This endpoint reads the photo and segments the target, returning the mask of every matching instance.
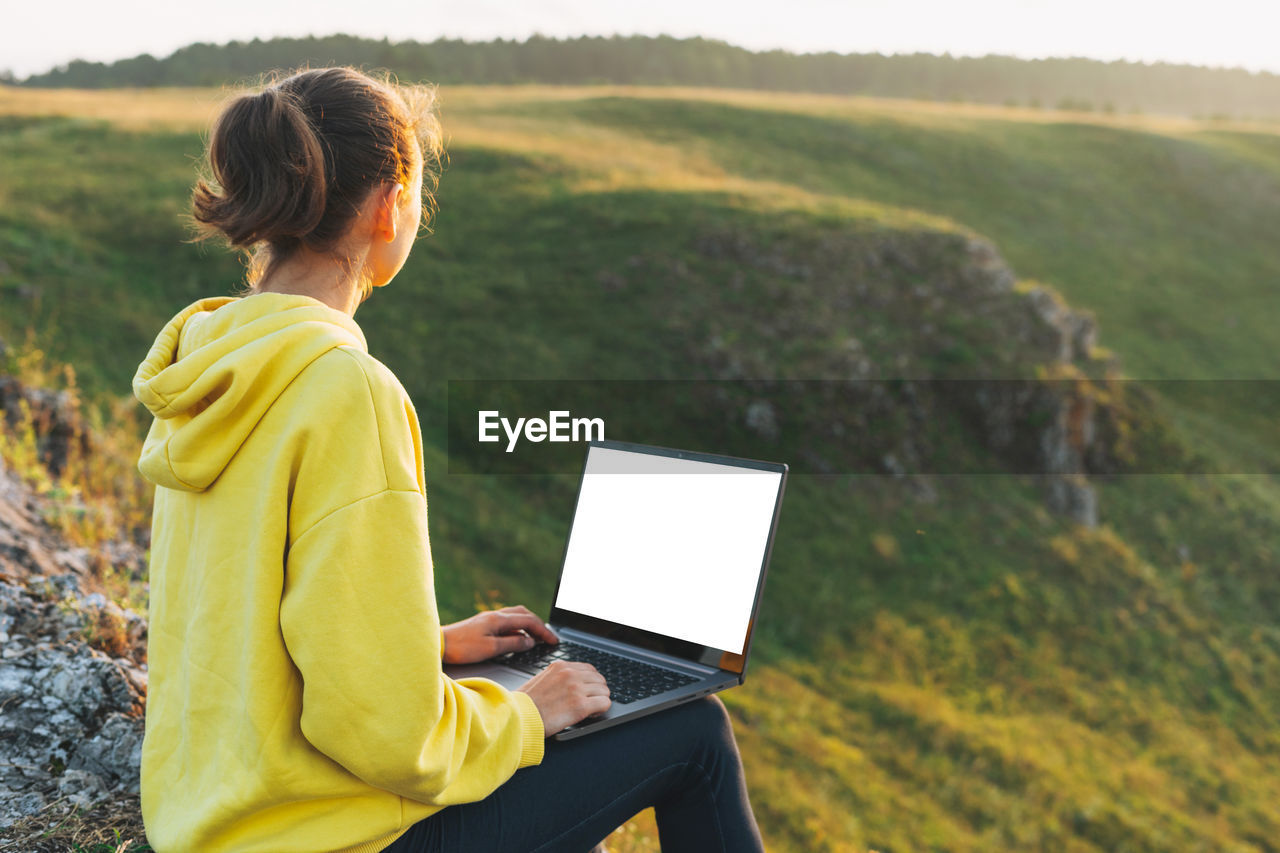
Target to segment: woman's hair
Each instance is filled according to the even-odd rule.
[[[193,217],[197,225],[197,240],[218,236],[249,254],[249,284],[256,284],[276,264],[303,247],[320,252],[334,252],[371,190],[385,182],[400,182],[410,188],[419,153],[423,164],[424,224],[436,209],[434,196],[443,146],[434,85],[402,85],[387,77],[376,78],[347,66],[304,70],[265,82],[258,91],[242,93],[229,102],[214,123],[207,147],[212,180],[202,176],[193,192]]]

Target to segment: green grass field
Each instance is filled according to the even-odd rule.
[[[442,111],[450,142],[433,234],[420,242],[401,276],[357,313],[373,351],[406,383],[423,422],[441,612],[459,619],[478,603],[548,603],[577,478],[448,476],[443,430],[447,379],[677,379],[709,376],[713,339],[727,340],[746,365],[781,378],[836,378],[838,345],[853,336],[882,362],[981,375],[1000,349],[964,311],[950,311],[965,358],[931,361],[909,303],[882,291],[947,276],[947,252],[918,254],[909,275],[878,274],[861,260],[877,246],[909,252],[977,233],[995,242],[1021,278],[1050,282],[1072,305],[1096,312],[1103,340],[1130,376],[1163,379],[1275,378],[1271,331],[1280,313],[1270,291],[1280,273],[1280,135],[1272,128],[846,98],[674,89],[512,87],[444,89]],[[754,804],[772,851],[1280,850],[1280,573],[1280,489],[1273,477],[1250,473],[1276,461],[1273,406],[1224,394],[1219,411],[1165,401],[1158,417],[1221,474],[1122,475],[1098,483],[1102,526],[1089,531],[1045,511],[1039,485],[1024,476],[937,477],[923,499],[910,482],[875,476],[796,476],[790,481],[748,682],[724,697],[735,717]],[[233,292],[241,276],[234,257],[184,243],[186,202],[214,92],[0,92],[0,335],[73,364],[90,396],[120,396],[162,322],[196,297]],[[744,269],[704,248],[727,234],[750,249]],[[624,849],[657,849],[648,830],[620,835]]]

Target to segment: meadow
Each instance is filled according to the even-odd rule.
[[[828,96],[656,87],[444,87],[440,94],[449,155],[439,188],[439,212],[400,277],[356,314],[372,349],[407,385],[423,422],[438,596],[444,618],[462,618],[477,606],[550,601],[577,477],[450,475],[444,428],[448,379],[688,379],[715,375],[718,340],[742,363],[781,379],[837,378],[833,349],[854,337],[883,365],[930,365],[918,316],[882,292],[947,278],[950,255],[916,249],[980,237],[993,241],[1021,280],[1049,283],[1072,305],[1096,313],[1103,342],[1130,377],[1167,380],[1274,380],[1275,281],[1280,277],[1280,130],[1274,126]],[[1216,406],[1158,405],[1159,426],[1208,462],[1196,471],[1097,477],[1101,525],[1089,529],[1048,511],[1032,476],[798,475],[790,482],[746,685],[723,696],[735,720],[754,804],[771,851],[1058,850],[1280,850],[1280,624],[1280,488],[1275,479],[1275,404],[1223,392]],[[208,120],[223,93],[213,90],[54,92],[0,88],[0,332],[13,352],[73,366],[80,393],[124,459],[143,419],[120,414],[133,372],[163,321],[198,297],[236,292],[243,270],[231,254],[190,244],[183,219]],[[966,348],[949,375],[990,375],[981,324],[955,332]],[[893,272],[870,273],[857,259],[887,246],[904,257]],[[658,849],[648,822],[617,835],[619,850]],[[145,504],[136,485],[59,484]],[[770,325],[779,315],[803,326],[808,349]],[[852,302],[848,288],[863,276],[871,292]],[[746,246],[726,261],[708,245]]]

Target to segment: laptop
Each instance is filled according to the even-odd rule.
[[[788,465],[607,440],[590,441],[548,624],[560,638],[560,644],[543,644],[476,664],[445,666],[445,672],[453,679],[483,677],[514,690],[555,660],[582,660],[596,665],[610,686],[612,703],[609,710],[554,734],[558,740],[572,740],[742,683],[784,492]]]

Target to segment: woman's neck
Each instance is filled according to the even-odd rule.
[[[346,263],[336,262],[332,256],[301,249],[283,261],[270,266],[266,275],[252,287],[255,293],[270,292],[308,296],[350,316],[354,316],[356,310],[363,300],[365,291],[361,279],[363,267],[362,259],[353,259]]]

